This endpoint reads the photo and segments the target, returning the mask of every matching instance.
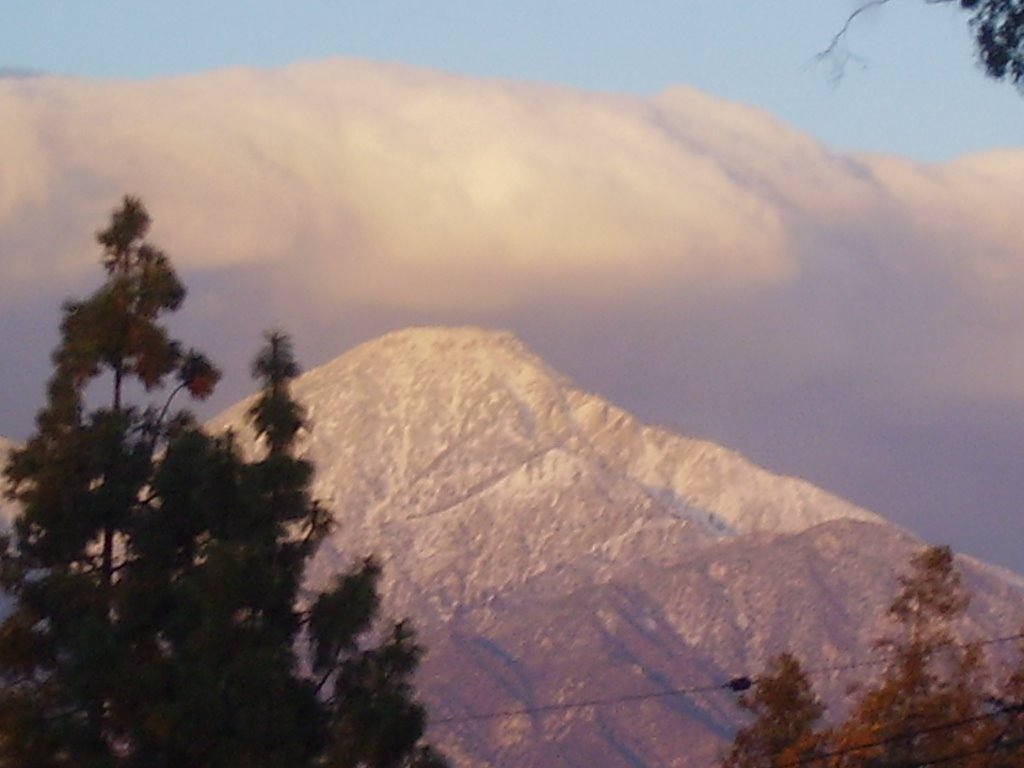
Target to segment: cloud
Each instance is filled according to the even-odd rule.
[[[45,73],[41,70],[30,68],[14,66],[0,66],[0,79],[27,79],[41,76]]]
[[[887,443],[877,451],[919,474],[925,466],[951,483],[964,452],[927,448],[964,434],[964,421],[949,414],[984,413],[984,424],[1024,424],[1024,231],[1024,150],[1005,149],[926,167],[897,157],[837,154],[764,113],[680,86],[646,99],[472,78],[339,58],[270,71],[233,70],[161,81],[94,81],[52,77],[0,78],[0,299],[6,328],[19,329],[68,292],[82,292],[97,279],[93,236],[123,193],[141,194],[156,219],[152,239],[168,250],[192,287],[193,300],[180,323],[239,370],[265,324],[292,327],[314,360],[327,358],[371,334],[408,322],[473,322],[510,327],[581,383],[646,416],[723,440],[770,465],[826,482],[920,530],[947,532],[908,498],[932,499],[927,477],[885,478],[886,462],[858,459],[873,439]],[[975,467],[949,499],[987,486],[993,526],[1018,494],[1019,480],[991,461],[992,476]],[[7,342],[1,390],[22,386],[29,370],[42,375],[46,351]],[[974,434],[977,455],[994,455],[1010,442],[1003,432],[989,443]],[[1,395],[0,413],[23,411],[23,396]],[[21,416],[0,420],[0,433],[27,429]],[[857,488],[890,488],[894,507]],[[225,397],[241,394],[241,383],[228,385]]]
[[[64,195],[89,209],[86,217],[62,210],[80,244],[83,220],[90,220],[122,190],[137,190],[172,228],[163,237],[185,266],[201,268],[288,260],[331,300],[357,299],[437,307],[520,302],[538,281],[559,280],[569,289],[600,296],[612,289],[644,290],[649,280],[665,278],[750,284],[787,279],[793,268],[785,253],[786,235],[774,203],[741,183],[710,154],[694,151],[659,123],[675,117],[640,101],[461,79],[406,70],[338,62],[268,74],[242,71],[147,83],[86,82],[56,79],[6,84],[3,144],[17,148],[22,170],[4,183],[1,213],[5,231],[20,231],[17,205],[46,210]],[[49,280],[53,268],[73,270],[79,245],[61,241],[55,262],[5,260],[4,278]]]

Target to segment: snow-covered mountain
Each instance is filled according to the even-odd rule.
[[[463,328],[406,330],[363,345],[302,376],[293,388],[312,422],[302,448],[318,467],[315,492],[335,510],[339,526],[315,563],[314,581],[371,552],[384,561],[387,611],[413,618],[429,651],[420,679],[433,716],[432,737],[461,765],[705,766],[711,764],[737,720],[733,694],[721,687],[733,676],[757,672],[770,655],[789,648],[804,657],[822,691],[838,704],[863,670],[821,670],[870,657],[871,642],[881,631],[895,576],[920,544],[909,532],[798,479],[777,476],[722,447],[641,424],[622,410],[574,387],[506,333]],[[964,630],[989,638],[1011,633],[1024,623],[1024,584],[1014,575],[974,561],[960,560],[975,597]],[[215,429],[232,428],[251,449],[243,401],[212,421]],[[698,688],[690,694],[635,697]],[[576,707],[574,703],[597,699],[606,704]]]

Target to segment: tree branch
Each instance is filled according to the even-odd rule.
[[[869,0],[849,14],[842,26],[834,35],[825,49],[816,54],[815,59],[819,61],[835,56],[839,48],[855,20],[864,13],[873,8],[882,6],[888,4],[891,0]]]

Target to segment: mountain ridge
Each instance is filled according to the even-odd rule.
[[[299,449],[318,467],[314,490],[335,511],[340,525],[315,562],[311,578],[320,581],[360,556],[374,553],[384,564],[385,611],[412,617],[429,651],[419,679],[436,722],[431,735],[464,765],[578,765],[582,754],[596,766],[706,766],[713,762],[738,720],[735,699],[718,688],[736,675],[755,674],[777,652],[792,651],[816,670],[860,664],[874,652],[874,640],[886,630],[886,610],[899,573],[922,544],[910,532],[797,478],[776,475],[721,446],[642,423],[614,405],[576,387],[507,332],[465,328],[405,329],[363,344],[297,378],[292,393],[306,407],[312,424]],[[958,561],[976,598],[959,630],[963,636],[1006,636],[1024,624],[1024,579],[963,557]],[[259,450],[242,421],[245,400],[209,422],[214,429],[233,428],[244,451]],[[574,707],[552,714],[514,714],[540,705],[638,697],[632,707]],[[838,711],[848,702],[851,678],[835,671],[815,682]],[[705,693],[681,696],[673,692],[697,687]]]
[[[578,388],[531,353],[513,333],[472,327],[452,328],[431,327],[399,330],[358,346],[344,354],[305,373],[295,385],[298,399],[315,395],[313,407],[307,406],[311,427],[310,446],[336,428],[341,400],[346,394],[365,401],[370,397],[387,397],[391,403],[426,399],[435,411],[446,407],[460,410],[468,421],[482,406],[514,408],[524,437],[535,438],[539,429],[549,451],[594,435],[578,448],[592,451],[594,460],[624,462],[635,481],[656,491],[672,490],[679,501],[708,503],[730,474],[750,473],[756,483],[775,483],[793,509],[791,517],[755,517],[747,499],[735,493],[720,499],[715,511],[740,533],[763,529],[798,530],[827,518],[814,516],[813,510],[833,504],[837,515],[873,521],[882,519],[798,478],[775,475],[731,451],[708,441],[675,435],[665,429],[640,423],[625,411]],[[427,368],[426,357],[459,354],[463,381],[445,381],[445,371]],[[409,475],[414,482],[442,463],[455,445],[446,445]],[[236,418],[245,408],[245,400],[210,421],[216,428]],[[422,389],[440,384],[451,396],[438,404]],[[685,451],[689,462],[681,468],[674,467],[666,452]],[[612,445],[625,440],[629,442],[629,457],[613,456]],[[401,440],[409,440],[408,421],[421,422],[423,415],[407,414]],[[363,392],[345,385],[353,379],[369,385]],[[684,479],[689,479],[688,499],[680,498]],[[392,418],[386,429],[398,431],[401,419]],[[467,375],[467,361],[477,364],[479,369]],[[400,456],[406,454],[409,446],[399,447]],[[502,392],[512,397],[499,403]],[[500,391],[485,388],[496,382]]]
[[[430,712],[430,735],[460,766],[579,765],[581,760],[600,768],[702,768],[715,762],[740,717],[728,680],[757,673],[778,651],[792,651],[807,664],[817,689],[837,712],[849,704],[849,689],[878,665],[874,640],[883,633],[896,578],[923,544],[908,531],[797,478],[778,476],[726,448],[641,423],[624,410],[576,387],[508,332],[466,328],[406,329],[361,345],[295,379],[292,391],[311,421],[298,448],[317,468],[313,492],[333,510],[338,525],[324,543],[308,575],[313,586],[370,553],[382,561],[384,614],[411,617],[428,652],[416,680]],[[978,560],[957,559],[975,599],[957,630],[961,637],[999,638],[1024,626],[1024,579]],[[250,402],[244,399],[207,423],[213,431],[232,430],[241,451],[256,454],[260,447],[244,418]]]

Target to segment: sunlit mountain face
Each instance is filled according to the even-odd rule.
[[[582,755],[595,767],[714,765],[740,719],[731,680],[756,675],[776,652],[791,651],[802,659],[817,690],[837,713],[850,704],[850,689],[881,668],[874,641],[889,629],[885,616],[900,573],[924,543],[914,533],[797,477],[776,474],[719,444],[650,424],[572,382],[508,332],[469,327],[425,327],[389,333],[303,374],[292,387],[308,418],[298,451],[316,465],[315,493],[333,512],[336,524],[308,576],[317,585],[371,553],[383,563],[384,615],[411,618],[427,651],[417,682],[431,713],[430,735],[460,766],[577,765]],[[1024,622],[1024,580],[1013,573],[966,556],[957,561],[974,596],[967,617],[955,628],[960,637],[990,640],[1016,635]],[[242,400],[209,421],[210,431],[233,431],[241,450],[254,454],[262,450],[245,421],[250,401]],[[996,661],[1006,657],[1013,645],[999,641],[984,645]],[[16,512],[11,502],[0,502],[6,520]],[[0,462],[14,444],[0,439]]]
[[[384,565],[385,612],[412,619],[429,651],[419,679],[432,716],[431,736],[461,765],[578,765],[582,754],[595,766],[708,766],[725,746],[739,718],[729,680],[760,671],[769,657],[786,649],[803,659],[817,687],[839,712],[849,702],[849,687],[872,673],[873,641],[886,630],[885,612],[899,574],[923,544],[912,533],[797,478],[773,474],[725,447],[645,424],[621,408],[578,388],[508,333],[468,328],[420,328],[385,335],[301,376],[293,388],[310,421],[300,451],[317,465],[316,493],[334,512],[338,523],[309,576],[316,583],[372,552]],[[964,557],[958,562],[976,599],[959,630],[965,636],[992,638],[1015,634],[1024,620],[1024,581],[1006,571]],[[246,400],[211,420],[211,430],[234,430],[244,451],[260,451],[245,423]]]

